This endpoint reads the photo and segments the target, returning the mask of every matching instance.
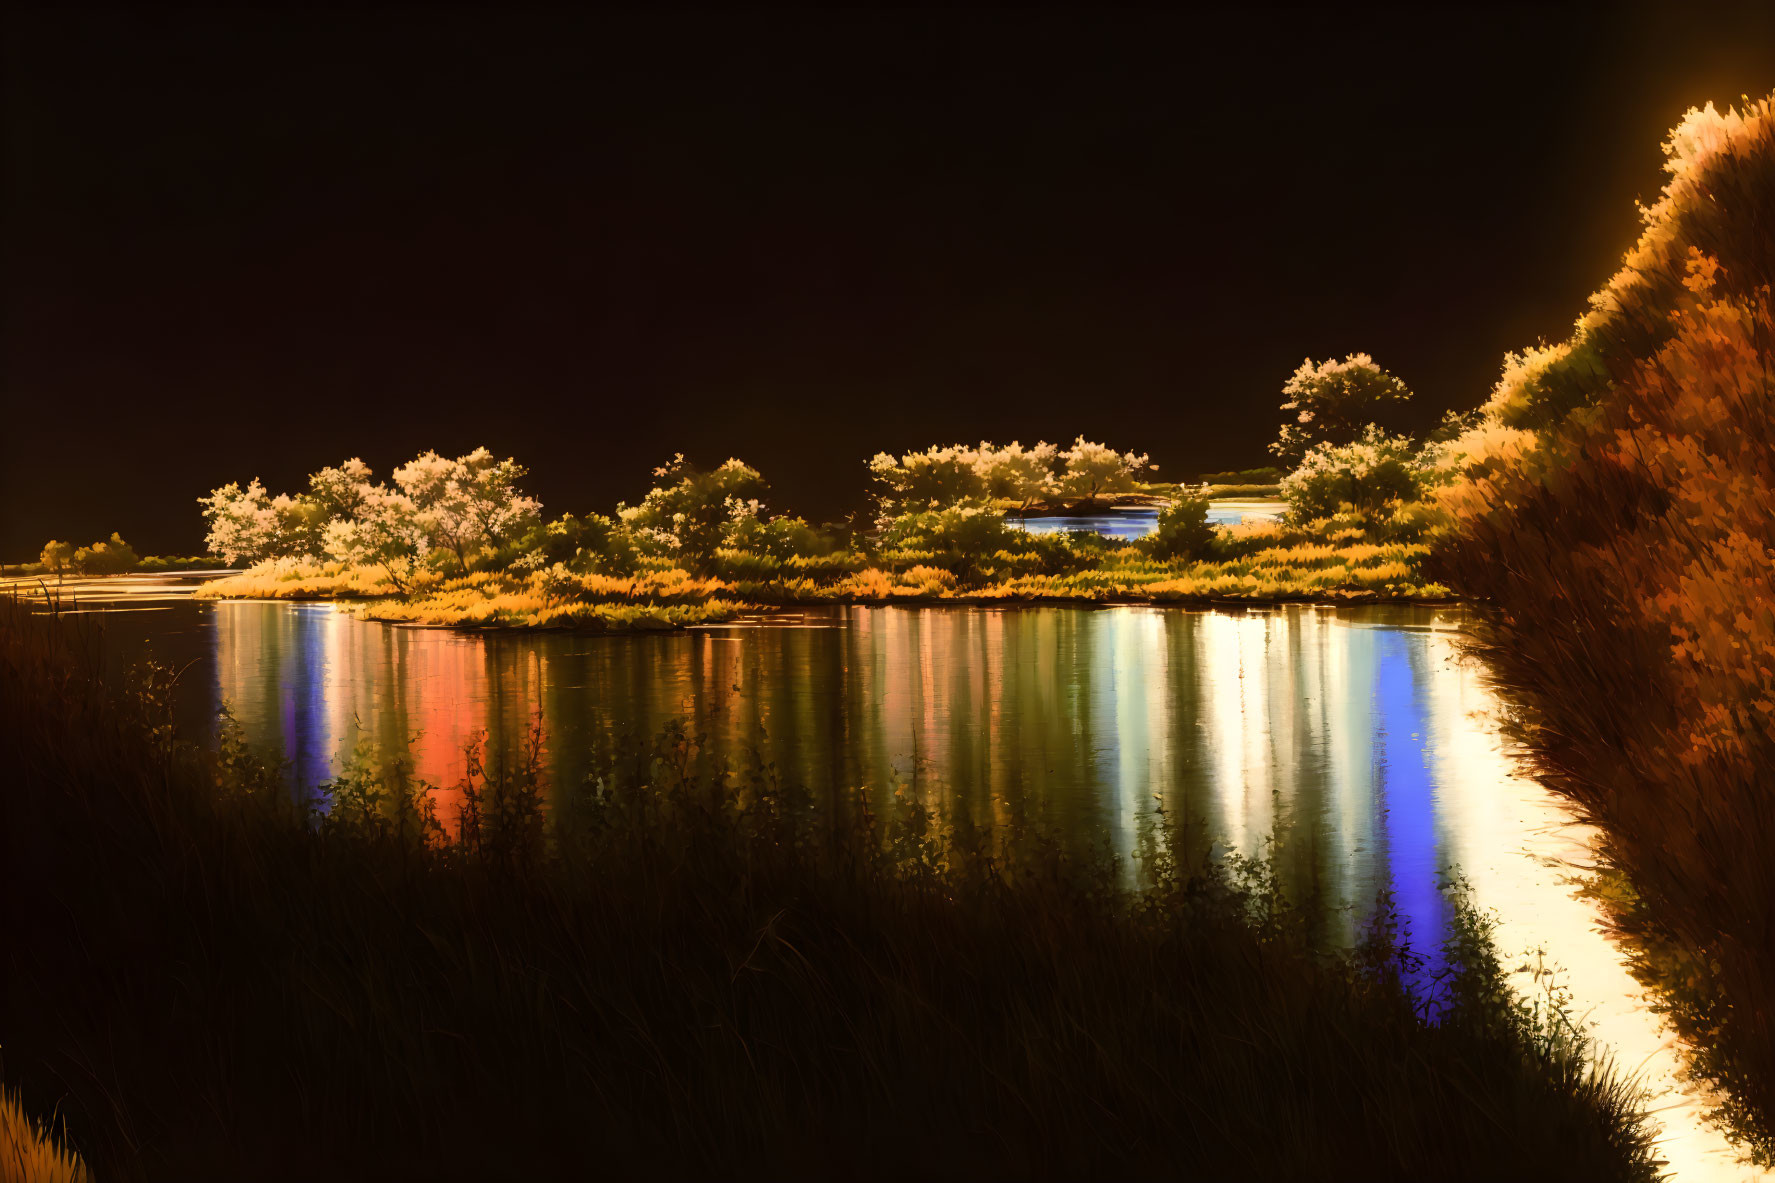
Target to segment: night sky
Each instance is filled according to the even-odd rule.
[[[1563,335],[1637,230],[1633,201],[1657,193],[1663,135],[1687,106],[1775,86],[1775,12],[1686,6],[1659,11],[1274,12],[1241,16],[992,15],[587,17],[456,13],[98,16],[46,10],[8,16],[2,558],[24,559],[51,536],[84,543],[118,529],[144,553],[199,550],[203,532],[194,497],[232,478],[297,492],[306,471],[359,454],[379,472],[423,449],[463,452],[480,443],[526,462],[548,511],[601,509],[645,491],[650,469],[678,450],[705,464],[738,455],[764,470],[778,507],[819,519],[862,507],[870,454],[954,440],[1092,437],[1150,452],[1166,477],[1265,463],[1282,382],[1303,357],[1367,350],[1419,393],[1410,429],[1484,398],[1506,349]]]

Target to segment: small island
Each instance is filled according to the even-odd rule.
[[[243,571],[205,584],[200,597],[343,601],[362,618],[414,625],[612,630],[678,629],[787,605],[850,603],[975,604],[1194,604],[1379,601],[1446,602],[1452,593],[1421,571],[1436,514],[1430,495],[1452,475],[1453,454],[1439,441],[1422,444],[1355,423],[1382,398],[1399,398],[1404,386],[1362,354],[1303,366],[1284,391],[1290,403],[1310,398],[1332,410],[1317,436],[1285,431],[1276,451],[1298,462],[1284,480],[1280,468],[1213,474],[1230,482],[1158,483],[1147,456],[1079,438],[1067,449],[1049,443],[950,445],[872,458],[873,516],[820,524],[771,509],[764,474],[737,458],[704,470],[679,455],[654,471],[654,484],[635,504],[550,518],[521,487],[528,470],[483,448],[453,458],[426,451],[381,481],[357,458],[312,474],[304,493],[272,495],[258,480],[224,485],[202,500],[210,553]],[[1092,528],[1038,530],[1032,523],[1133,507],[1155,511],[1139,537],[1114,539]],[[1220,525],[1210,521],[1214,498],[1282,494],[1249,519]]]

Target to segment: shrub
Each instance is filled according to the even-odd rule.
[[[1288,502],[1290,517],[1299,522],[1330,516],[1346,505],[1360,511],[1380,509],[1389,502],[1417,500],[1423,492],[1426,475],[1424,465],[1408,438],[1390,435],[1371,424],[1354,443],[1339,445],[1322,442],[1311,449],[1297,468],[1282,482],[1282,494]]]
[[[881,544],[884,551],[917,551],[939,556],[968,571],[976,569],[979,561],[999,551],[1024,545],[1027,536],[1011,529],[997,510],[972,506],[963,506],[905,514],[892,520],[882,534]]]
[[[1154,532],[1140,540],[1141,548],[1158,559],[1198,558],[1205,554],[1216,532],[1208,523],[1209,502],[1205,496],[1181,495],[1159,511]]]

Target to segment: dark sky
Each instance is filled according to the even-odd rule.
[[[117,529],[144,551],[194,550],[203,534],[193,497],[231,478],[296,490],[307,470],[359,454],[381,473],[416,451],[487,446],[525,461],[549,510],[602,509],[644,491],[650,469],[678,449],[707,464],[736,454],[765,470],[780,506],[818,518],[862,505],[870,454],[956,439],[1098,438],[1149,451],[1167,476],[1264,462],[1281,384],[1301,358],[1366,349],[1418,391],[1417,427],[1484,398],[1505,349],[1564,333],[1635,232],[1634,198],[1656,194],[1663,134],[1687,106],[1775,86],[1775,18],[1689,4],[1664,10],[1277,11],[1236,15],[569,16],[493,14],[84,15],[56,8],[8,16],[2,557],[23,558],[52,536],[83,542]]]

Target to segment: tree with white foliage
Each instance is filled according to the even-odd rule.
[[[1087,441],[1081,434],[1070,449],[1058,454],[1065,467],[1059,483],[1063,493],[1075,496],[1094,497],[1102,494],[1134,491],[1138,475],[1151,467],[1147,454],[1119,453],[1107,445]]]
[[[521,493],[516,486],[528,471],[512,459],[498,460],[484,447],[452,460],[430,450],[394,471],[393,481],[416,508],[417,521],[435,547],[453,552],[461,569],[466,570],[471,549],[498,546],[528,529],[540,519],[540,502]]]
[[[352,517],[362,504],[371,482],[372,470],[361,459],[351,458],[338,466],[322,468],[309,477],[310,491],[308,495],[318,506],[327,520]]]
[[[323,546],[328,557],[353,566],[381,566],[396,589],[404,595],[410,588],[413,575],[431,549],[430,536],[411,497],[378,484],[366,486],[354,517],[331,520],[325,528]]]
[[[306,515],[296,499],[282,493],[273,498],[256,476],[244,489],[236,481],[215,489],[210,496],[198,499],[209,527],[206,543],[208,550],[231,564],[238,562],[254,563],[304,552]]]

